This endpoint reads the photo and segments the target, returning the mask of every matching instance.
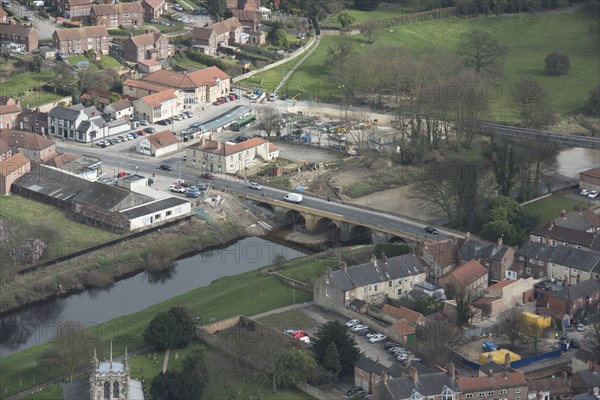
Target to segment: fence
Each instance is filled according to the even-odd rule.
[[[559,349],[545,353],[544,353],[514,361],[510,363],[511,368],[516,368],[523,367],[532,363],[547,359],[553,358],[557,358],[561,356],[561,350]],[[461,355],[455,353],[455,357],[457,358],[459,362],[472,369],[478,369],[482,366],[479,363],[471,361],[467,359]]]

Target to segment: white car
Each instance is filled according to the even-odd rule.
[[[406,354],[403,354],[399,355],[395,358],[399,361],[404,361],[408,359],[408,355]]]
[[[275,93],[271,93],[269,96],[268,101],[276,101],[278,98],[277,94]]]
[[[305,343],[310,345],[311,343],[312,345],[312,342],[309,336],[303,336],[305,337],[301,337],[299,340]]]
[[[585,189],[582,189],[580,193],[580,195],[584,196],[588,196],[589,194],[589,190]]]
[[[96,143],[97,146],[109,146],[110,144],[111,143],[105,140],[101,140]]]
[[[361,324],[357,324],[355,325],[354,325],[349,329],[353,332],[355,332],[369,327],[366,326]]]
[[[171,117],[173,118],[172,119],[177,121],[181,120],[181,117],[179,115],[175,115]]]
[[[371,338],[378,335],[381,335],[377,332],[372,331],[366,334],[367,339],[368,338]]]
[[[261,190],[264,188],[259,183],[255,182],[249,182],[248,187],[255,190]]]
[[[345,324],[346,326],[347,327],[351,327],[355,325],[360,324],[360,321],[357,319],[353,319],[349,321]]]
[[[599,191],[593,190],[587,195],[588,198],[593,199],[597,197],[599,193],[597,192]]]
[[[372,343],[377,343],[382,341],[388,338],[387,337],[387,336],[382,334],[378,334],[373,336],[368,340]]]
[[[581,323],[580,322],[577,326],[577,331],[581,332],[585,330],[585,326]]]
[[[172,192],[184,193],[186,192],[186,188],[181,186],[177,184],[175,184],[169,186],[169,190]]]

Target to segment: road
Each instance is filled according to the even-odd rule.
[[[40,17],[36,10],[30,9],[26,6],[22,4],[15,1],[11,1],[12,6],[10,9],[14,14],[21,18],[27,15],[32,17],[31,23],[38,29],[38,39],[41,41],[51,39],[54,32],[58,27],[55,23],[47,19]]]

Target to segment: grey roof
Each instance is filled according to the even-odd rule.
[[[492,244],[482,248],[481,251],[480,258],[488,259],[494,261],[501,261],[504,256],[510,247],[506,245],[498,246],[498,244]]]
[[[458,258],[459,262],[465,262],[480,258],[483,245],[481,242],[473,240],[468,240],[461,246],[458,252]]]
[[[229,124],[235,121],[247,113],[251,111],[250,107],[243,105],[239,105],[222,114],[210,120],[203,123],[200,128],[203,132],[207,132],[221,127]]]
[[[90,399],[90,382],[88,377],[83,379],[77,380],[62,386],[62,400],[75,400]]]
[[[76,129],[77,132],[81,132],[85,133],[86,132],[90,129],[91,125],[91,122],[87,121],[82,121],[78,126]]]
[[[125,109],[133,107],[131,100],[127,99],[124,99],[108,105],[103,109],[107,112],[116,112],[121,111]]]
[[[121,211],[122,215],[129,219],[131,219],[150,214],[170,208],[180,205],[185,204],[190,202],[187,200],[175,197],[170,197],[165,199],[164,199],[125,210]]]
[[[133,202],[137,204],[142,204],[153,200],[152,198],[136,193],[130,191],[116,186],[103,184],[98,182],[93,182],[76,196],[73,200],[77,202],[111,211],[119,211],[119,205],[123,203],[128,197],[132,196],[134,197]]]
[[[434,371],[420,362],[418,361],[412,360],[403,367],[399,365],[394,363],[393,365],[388,368],[388,375],[392,377],[399,377],[406,376],[410,374],[410,369],[414,367],[417,371],[419,375],[422,375],[434,373]]]
[[[454,378],[446,372],[438,372],[440,373],[419,374],[416,383],[411,376],[407,376],[400,378],[392,378],[387,380],[387,387],[393,399],[409,399],[414,392],[418,393],[422,396],[440,396],[445,386],[455,392],[460,391]]]
[[[81,177],[69,174],[59,169],[51,168],[47,166],[40,165],[32,170],[30,173],[23,176],[14,182],[13,185],[63,201],[69,201],[81,192],[91,184],[89,181]]]
[[[600,273],[600,254],[571,247],[561,246],[551,246],[541,243],[535,243],[531,242],[521,247],[517,252],[517,256],[522,257],[531,258],[542,261],[569,267],[580,270],[589,272],[595,269]]]
[[[507,368],[503,365],[491,361],[483,364],[479,367],[479,370],[489,376],[490,375],[490,371],[491,369],[493,373],[501,373],[507,371]]]
[[[48,116],[66,120],[75,121],[79,117],[80,111],[76,109],[57,106],[52,109],[48,114]]]
[[[600,387],[600,377],[599,373],[589,369],[579,371],[572,376],[572,384],[574,391],[580,390],[584,388],[589,389],[596,387]],[[577,392],[573,394],[578,394]],[[576,397],[579,399],[579,396]]]
[[[379,376],[382,371],[386,371],[386,367],[381,364],[366,357],[362,356],[354,366],[366,372],[374,373]]]
[[[597,291],[600,291],[600,280],[588,280],[578,284],[572,285],[568,287],[558,291],[552,292],[549,295],[549,297],[564,299],[568,296],[570,300],[574,300],[579,298],[583,298],[590,295]]]
[[[596,352],[590,351],[582,347],[575,352],[574,357],[575,358],[583,361],[587,363],[588,359],[596,363],[600,364],[600,353]]]
[[[378,260],[376,265],[371,262],[347,268],[334,271],[332,275],[337,287],[344,291],[376,283],[385,282],[403,277],[416,275],[424,272],[422,265],[418,258],[412,252],[410,254],[383,259]]]

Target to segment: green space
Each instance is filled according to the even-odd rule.
[[[110,68],[114,68],[118,69],[122,66],[121,65],[118,60],[108,55],[103,55],[99,61],[103,68],[105,69]]]
[[[94,244],[104,243],[119,237],[117,234],[110,232],[90,227],[66,218],[64,212],[58,208],[18,196],[2,196],[0,199],[0,217],[4,220],[13,222],[18,226],[20,231],[24,231],[31,230],[32,233],[42,228],[47,229],[53,229],[53,227],[61,227],[57,232],[60,232],[59,244],[68,244],[68,248],[69,252],[75,252]]]
[[[55,70],[46,69],[40,72],[28,72],[21,74],[2,82],[2,95],[11,96],[19,99],[20,103],[26,107],[31,108],[60,98],[61,96],[42,89],[42,86],[53,80],[56,74]]]
[[[573,210],[577,205],[583,209],[589,208],[592,204],[584,200],[583,195],[581,200],[577,200],[562,196],[560,192],[556,194],[534,201],[524,205],[524,209],[540,217],[542,223],[545,224],[551,221],[551,220],[559,217],[562,210],[569,212]]]
[[[405,14],[410,10],[406,9],[411,5],[403,4],[394,4],[384,3],[379,6],[377,10],[370,11],[354,10],[355,9],[343,10],[353,16],[355,20],[353,24],[360,24],[371,21],[390,19]],[[341,27],[338,17],[339,12],[328,17],[325,21],[325,25],[330,26]]]
[[[491,19],[487,18],[456,20],[438,20],[380,29],[375,32],[375,45],[368,45],[366,35],[340,36],[322,36],[320,46],[295,72],[288,83],[304,89],[302,97],[306,100],[315,97],[316,88],[320,88],[318,97],[324,102],[330,98],[327,90],[329,77],[332,71],[327,58],[328,49],[341,41],[347,41],[358,54],[368,47],[381,45],[406,49],[416,55],[433,52],[442,53],[455,53],[461,34],[477,28],[488,32],[509,48],[502,75],[492,86],[494,98],[498,92],[498,101],[491,103],[491,117],[501,120],[516,119],[511,103],[513,98],[512,85],[520,78],[538,79],[548,90],[555,111],[562,114],[569,114],[581,107],[587,98],[589,91],[597,84],[600,73],[600,54],[597,47],[597,37],[590,34],[590,28],[595,22],[592,14],[582,10],[570,13],[558,13],[538,14],[528,20],[525,15],[509,15]],[[544,58],[551,52],[565,53],[570,59],[571,68],[568,75],[557,77],[546,76],[544,70]]]
[[[294,59],[277,66],[256,74],[249,78],[244,79],[236,83],[238,85],[242,87],[259,87],[268,90],[277,86],[284,76],[295,66],[302,60],[303,56],[302,54]]]
[[[322,276],[326,272],[327,268],[335,269],[337,265],[337,260],[324,260],[316,259],[308,262],[304,261],[299,265],[286,267],[278,272],[283,275],[298,281],[307,282],[314,282],[318,277]]]
[[[128,36],[131,34],[133,35],[137,35],[145,33],[146,28],[121,29],[123,28],[110,28],[112,29],[108,29],[108,31],[109,35],[114,36]]]
[[[141,348],[144,344],[142,335],[145,328],[153,317],[159,312],[165,311],[174,306],[185,306],[195,315],[201,316],[204,321],[219,320],[240,314],[249,316],[292,304],[294,300],[298,303],[312,300],[312,293],[296,289],[294,298],[291,288],[274,277],[264,275],[258,270],[231,276],[224,277],[214,281],[208,286],[198,288],[138,312],[110,320],[90,328],[94,337],[100,337],[105,343],[112,340],[115,354],[123,354],[126,346],[130,351]],[[3,372],[0,377],[0,387],[9,389],[0,395],[5,397],[31,385],[25,377],[31,376],[33,363],[38,362],[40,355],[53,344],[45,343],[22,351],[0,360],[0,368]],[[46,381],[61,375],[61,371],[41,370],[36,372],[36,379],[38,383]],[[319,268],[313,263],[320,263],[331,266],[331,259],[325,258],[315,261],[314,256],[306,256],[310,270]],[[303,263],[290,267],[290,270],[303,269]],[[23,385],[19,386],[19,377],[23,378]],[[297,276],[303,275],[298,271]]]
[[[197,61],[192,60],[189,58],[187,56],[184,52],[178,52],[175,57],[172,58],[173,63],[183,68],[193,67],[201,69],[206,68],[207,68],[207,66]]]
[[[274,314],[258,319],[258,322],[262,323],[276,330],[282,331],[282,332],[288,329],[305,329],[314,323],[307,314],[299,310],[292,310],[281,313]]]
[[[174,32],[183,31],[183,29],[184,25],[180,23],[175,24],[177,25],[171,26],[164,25],[162,24],[146,23],[146,25],[154,27],[163,33],[170,33]],[[168,21],[171,22],[173,21]]]

